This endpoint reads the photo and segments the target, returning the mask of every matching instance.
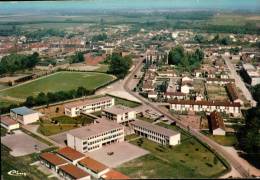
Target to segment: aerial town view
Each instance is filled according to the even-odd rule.
[[[77,0],[69,1],[0,1],[0,111],[1,133],[1,180],[97,180],[130,179],[253,179],[260,178],[260,0]]]

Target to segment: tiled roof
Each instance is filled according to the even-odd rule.
[[[104,180],[120,179],[131,179],[129,177],[119,172],[114,170],[110,170],[110,171],[103,175],[102,174],[102,178],[106,179]]]
[[[56,155],[52,153],[46,152],[44,154],[43,152],[40,156],[40,158],[41,158],[56,166],[66,164],[67,162],[67,161]]]
[[[225,130],[225,127],[223,119],[221,116],[222,115],[218,112],[214,111],[215,112],[210,113],[210,123],[209,123],[211,127],[212,131],[213,130],[220,128],[224,130]]]
[[[74,165],[70,164],[68,164],[66,165],[60,166],[59,169],[66,173],[67,174],[68,174],[76,179],[79,179],[84,177],[91,176],[88,173],[83,170],[79,168]]]
[[[14,125],[14,124],[18,124],[18,122],[17,122],[9,117],[10,116],[2,116],[0,117],[1,119],[1,123],[2,123],[7,126]]]
[[[175,104],[192,105],[199,105],[214,106],[218,106],[235,107],[239,107],[241,106],[240,103],[235,103],[227,101],[209,101],[203,100],[199,101],[189,100],[169,100],[168,102],[171,104]]]
[[[108,167],[101,163],[89,157],[87,157],[79,161],[79,164],[89,169],[90,169],[96,173],[98,173],[108,168]]]
[[[63,148],[57,151],[58,154],[72,161],[79,159],[85,156],[85,155],[69,147],[64,147],[66,148]]]

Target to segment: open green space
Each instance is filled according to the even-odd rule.
[[[125,141],[133,140],[140,137],[141,136],[139,136],[135,134],[129,134],[131,135],[126,135],[125,137]]]
[[[141,105],[140,103],[136,102],[121,98],[113,96],[111,96],[115,98],[115,104],[118,105],[118,104],[132,108],[133,108],[137,107]]]
[[[1,144],[1,175],[3,175],[3,179],[8,180],[13,180],[13,179],[17,180],[21,180],[36,179],[34,180],[41,179],[47,179],[47,175],[44,174],[40,171],[34,166],[30,166],[30,164],[36,161],[38,161],[38,154],[35,153],[30,155],[19,157],[14,157],[9,154],[9,150],[10,151],[8,148]],[[26,173],[26,176],[12,176],[8,175],[8,172],[12,170],[16,170],[23,173]],[[50,178],[53,179],[57,179],[55,178]]]
[[[64,72],[59,72],[46,77],[41,78],[34,81],[17,86],[3,91],[0,94],[0,96],[10,96],[20,98],[25,98],[32,95],[35,96],[39,94],[41,92],[49,92],[66,91],[78,88],[78,87],[82,86],[89,90],[92,90],[97,88],[113,80],[114,78],[113,76],[106,74],[102,73],[88,72],[66,72],[62,71]]]
[[[135,136],[130,135],[125,137],[127,140],[134,139],[130,143],[134,144],[151,152],[151,154],[136,159],[128,162],[118,167],[118,170],[124,173],[133,178],[209,178],[218,177],[228,171],[228,169],[220,159],[209,149],[202,144],[188,133],[177,126],[173,125],[169,125],[161,122],[156,125],[158,125],[181,133],[181,144],[174,146],[163,146],[154,142],[144,138],[134,140]]]
[[[213,140],[219,144],[225,146],[233,146],[237,144],[238,143],[237,139],[235,135],[227,134],[226,136],[222,136],[214,135],[211,134],[207,131],[202,131],[202,133],[209,137],[209,138]]]
[[[218,157],[196,140],[197,139],[191,138],[186,141],[182,141],[181,144],[173,147],[165,146],[155,143],[147,139],[143,138],[141,139],[130,141],[132,143],[151,152],[151,154],[136,159],[126,163],[120,166],[118,170],[133,178],[207,178],[218,177],[228,170],[221,161],[217,158]]]
[[[89,117],[85,116],[80,116],[73,118],[66,116],[59,116],[61,117],[56,117],[51,120],[52,121],[44,120],[40,121],[40,125],[37,131],[42,134],[46,136],[48,136],[56,134],[70,130],[78,127],[84,125],[89,124],[93,122],[93,119]]]

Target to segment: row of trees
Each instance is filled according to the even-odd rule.
[[[209,43],[216,43],[222,45],[229,45],[233,42],[232,41],[229,37],[225,37],[221,38],[218,34],[211,40],[206,39],[203,35],[199,34],[196,34],[194,37],[194,41],[198,43],[204,43],[202,44]]]
[[[258,168],[260,168],[260,84],[259,84],[252,88],[252,94],[254,98],[257,102],[258,103],[256,107],[249,109],[245,114],[245,125],[238,129],[237,136],[239,148],[245,152],[246,154],[246,158]]]
[[[32,68],[40,61],[39,54],[36,52],[31,55],[12,54],[3,57],[0,63],[0,74],[9,73],[13,73],[16,71],[25,69]]]
[[[116,76],[121,79],[125,77],[127,74],[132,65],[132,58],[129,56],[127,56],[123,57],[118,54],[114,53],[110,56],[108,56],[105,62],[105,63],[109,64],[109,68],[108,73],[112,74]]]
[[[103,41],[108,39],[108,36],[104,33],[102,34],[101,34],[93,36],[91,40],[94,42]]]
[[[176,46],[175,48],[171,49],[170,53],[169,51],[168,62],[169,64],[178,66],[179,68],[185,70],[183,71],[188,71],[190,72],[199,67],[204,57],[204,52],[200,49],[196,49],[194,53],[185,52],[184,48],[181,46]]]
[[[42,92],[40,93],[35,97],[31,96],[27,97],[26,102],[25,100],[24,105],[30,107],[42,105],[46,104],[53,103],[70,99],[77,98],[84,96],[90,95],[94,94],[95,90],[89,90],[83,87],[78,87],[78,89],[76,90],[65,91],[51,92],[46,93],[46,94]]]

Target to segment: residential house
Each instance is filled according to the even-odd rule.
[[[214,111],[210,113],[209,126],[209,128],[212,134],[215,135],[225,135],[226,133],[225,129],[225,125],[220,113],[216,111]]]

